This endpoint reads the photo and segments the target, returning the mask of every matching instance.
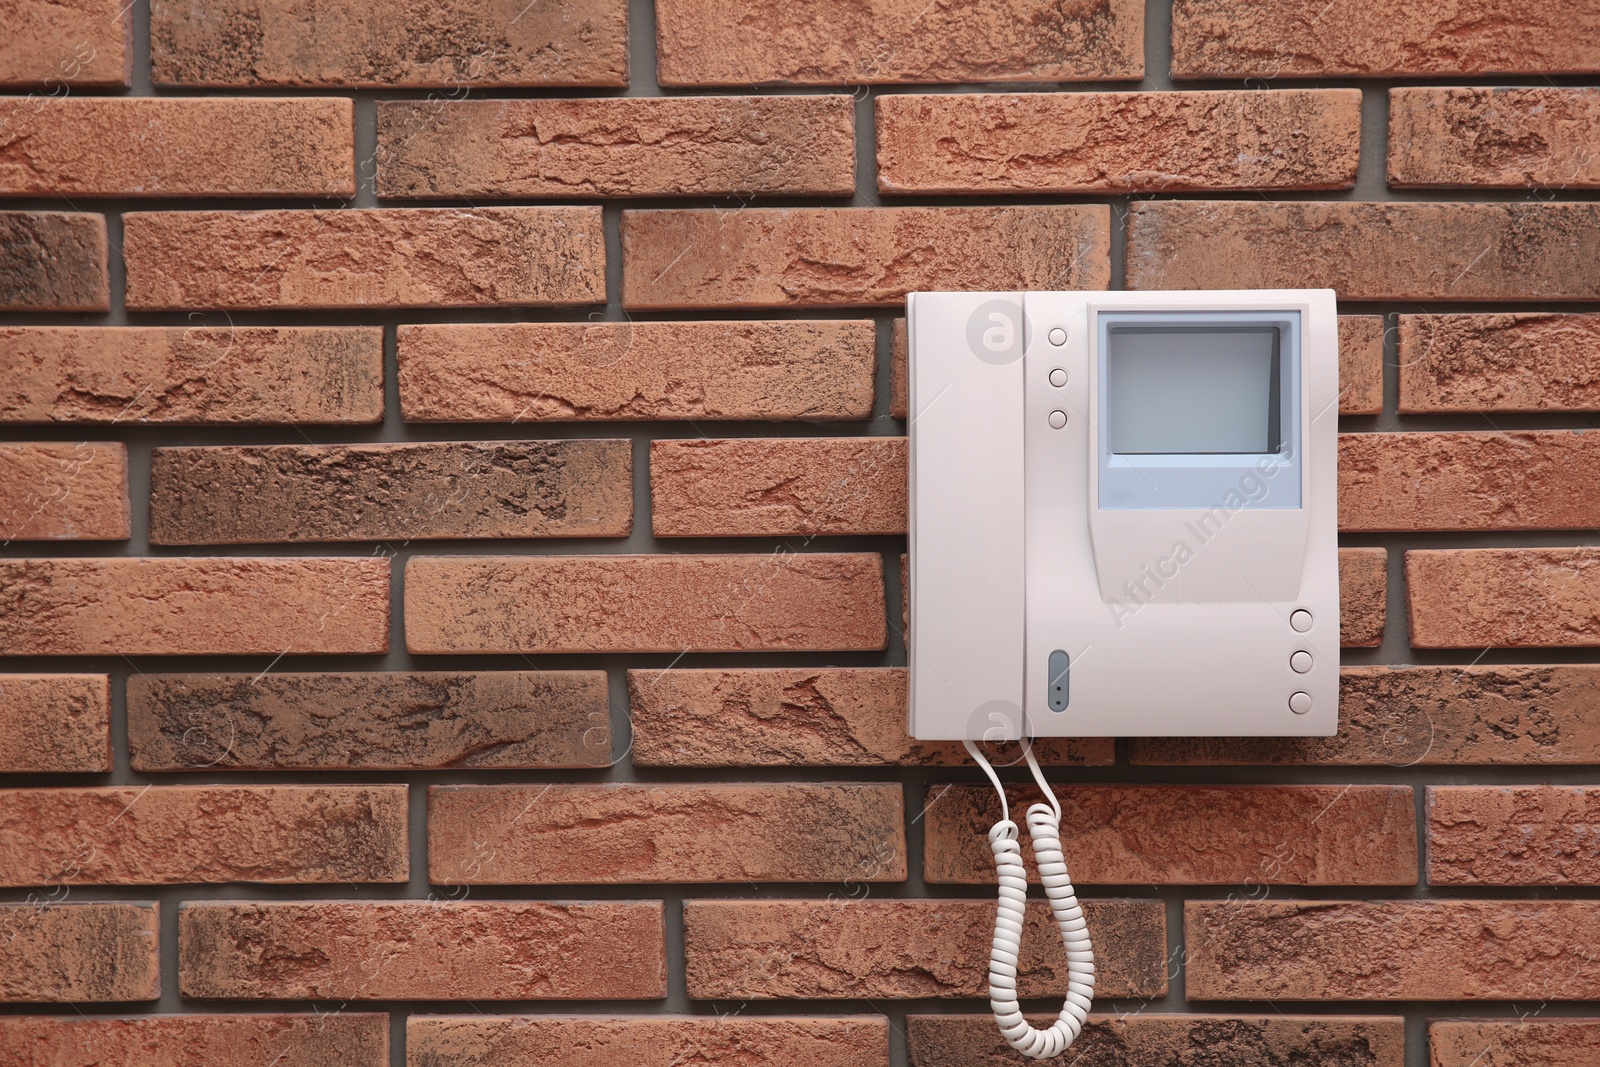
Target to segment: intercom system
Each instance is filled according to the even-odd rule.
[[[1028,1057],[1060,1056],[1085,1026],[1096,983],[1093,947],[1060,844],[1061,808],[1034,758],[1030,739],[1041,736],[1331,735],[1336,732],[1339,634],[1335,482],[1338,384],[1336,303],[1328,289],[1201,292],[917,293],[908,297],[910,444],[910,734],[921,740],[962,740],[999,793],[1002,817],[988,833],[1001,888],[989,970],[990,1007],[1007,1042]],[[1047,799],[1025,813],[1039,875],[1067,952],[1067,994],[1057,1020],[1037,1030],[1022,1016],[1015,986],[1028,887],[1019,837],[1000,778],[974,742],[1023,740],[1026,763]]]
[[[1335,295],[1329,289],[1265,291],[918,293],[909,297],[911,735],[922,740],[1002,740],[1046,736],[1332,735],[1336,730],[1339,635],[1335,483],[1338,377]]]

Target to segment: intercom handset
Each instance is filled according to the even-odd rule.
[[[989,970],[990,1006],[1009,1045],[1031,1058],[1059,1056],[1080,1034],[1094,995],[1093,949],[1059,843],[1061,810],[1031,751],[1038,736],[1327,736],[1336,732],[1339,638],[1335,481],[1338,379],[1335,295],[1327,289],[1207,292],[917,293],[908,297],[910,442],[910,734],[920,740],[962,740],[1000,794],[1001,818],[989,832],[1001,891]],[[1027,895],[1018,824],[1010,820],[1003,784],[974,742],[1023,740],[1026,762],[1049,803],[1030,806],[1026,818],[1042,883],[1067,952],[1067,995],[1059,1018],[1042,1030],[1028,1025],[1018,1006],[1015,978]]]
[[[910,558],[911,730],[917,739],[1015,739],[1025,736],[1332,735],[1336,730],[1339,635],[1335,484],[1338,378],[1335,297],[1328,289],[1203,292],[917,293],[908,298],[911,486]]]

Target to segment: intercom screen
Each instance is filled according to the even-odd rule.
[[[1113,326],[1106,332],[1106,411],[1111,452],[1118,454],[1274,454],[1280,448],[1280,348],[1278,327],[1237,324],[1210,326]]]

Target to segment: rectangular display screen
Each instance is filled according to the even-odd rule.
[[[1281,450],[1279,328],[1239,324],[1211,326],[1111,326],[1107,331],[1105,399],[1110,449],[1115,454],[1266,454]]]

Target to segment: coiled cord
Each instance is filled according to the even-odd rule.
[[[1022,1015],[1017,997],[1017,966],[1026,907],[1027,882],[1017,824],[1011,821],[1005,792],[996,772],[971,740],[963,743],[999,792],[1003,818],[988,831],[999,880],[998,909],[989,969],[989,992],[992,1011],[1001,1032],[1012,1048],[1033,1059],[1056,1057],[1072,1045],[1083,1028],[1092,1003],[1095,980],[1093,951],[1085,920],[1070,879],[1060,844],[1061,808],[1025,739],[1025,754],[1030,770],[1049,802],[1031,805],[1025,814],[1044,891],[1066,947],[1068,988],[1060,1016],[1044,1031],[1031,1027]]]

